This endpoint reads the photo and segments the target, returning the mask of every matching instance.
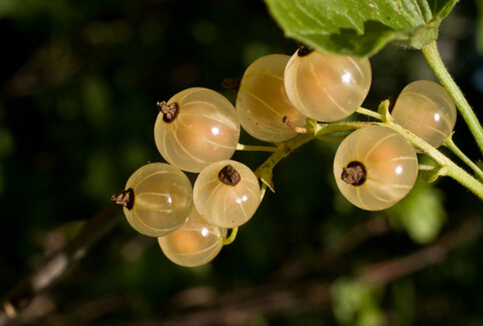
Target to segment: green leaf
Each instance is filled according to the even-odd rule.
[[[285,32],[286,36],[322,51],[338,54],[350,54],[360,56],[369,56],[374,54],[389,42],[408,47],[419,49],[437,38],[438,28],[441,22],[451,11],[457,0],[322,0],[265,0],[271,14]]]

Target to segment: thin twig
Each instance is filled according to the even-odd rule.
[[[328,309],[330,304],[330,291],[331,283],[323,280],[308,282],[291,282],[260,286],[216,296],[217,300],[210,307],[156,321],[160,324],[177,326],[188,325],[205,326],[214,324],[233,325],[247,325],[261,315],[269,318],[301,313],[309,311]],[[442,236],[433,243],[409,255],[370,265],[360,270],[355,280],[361,282],[372,284],[386,284],[393,281],[442,262],[448,253],[465,243],[474,239],[481,234],[482,226],[478,218],[467,219],[460,227]],[[145,325],[155,325],[155,323]]]
[[[292,280],[288,281],[276,282],[250,287],[243,286],[235,290],[220,292],[211,287],[197,287],[183,290],[167,300],[166,305],[162,310],[162,317],[148,321],[136,322],[137,326],[152,326],[156,325],[171,326],[197,326],[220,325],[235,326],[251,324],[261,316],[268,319],[299,315],[308,312],[329,310],[331,302],[331,282],[324,279],[314,279],[310,281]],[[353,281],[379,285],[386,284],[442,262],[451,251],[466,243],[475,239],[481,234],[482,226],[479,218],[470,218],[457,228],[447,233],[431,244],[413,253],[394,259],[373,264],[359,270]],[[127,326],[132,325],[133,321],[120,321],[95,323],[92,319],[90,326]],[[116,306],[117,311],[123,307]]]
[[[448,253],[463,244],[475,238],[481,233],[482,229],[481,221],[477,218],[467,219],[458,229],[442,236],[431,244],[413,253],[403,257],[371,265],[360,270],[358,280],[366,283],[385,284],[402,277],[408,275],[432,265],[442,262]]]
[[[51,257],[46,258],[45,262],[32,274],[19,283],[3,300],[0,312],[0,326],[6,325],[11,320],[16,318],[32,301],[37,296],[54,285],[65,273],[76,262],[86,255],[91,248],[100,240],[106,236],[122,219],[120,217],[120,208],[116,205],[108,205],[105,209],[101,211],[86,223],[77,236],[72,239],[61,252],[57,253]]]

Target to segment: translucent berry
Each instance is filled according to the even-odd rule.
[[[335,155],[333,170],[337,185],[342,194],[354,205],[362,209],[373,211],[389,208],[406,196],[413,187],[416,181],[418,173],[418,163],[415,149],[405,138],[395,131],[385,127],[374,125],[354,131],[342,141]]]
[[[172,232],[181,227],[186,220],[193,207],[192,191],[192,187],[188,178],[180,169],[165,163],[152,163],[143,166],[137,170],[131,175],[126,184],[125,190],[120,196],[113,196],[113,201],[123,205],[123,210],[127,220],[132,227],[139,232],[145,235],[155,237],[164,236]]]
[[[208,263],[217,256],[223,246],[220,239],[227,236],[227,229],[214,226],[203,220],[195,208],[189,215],[187,222],[183,226],[172,233],[163,237],[158,237],[158,242],[166,257],[176,264],[187,267],[193,267],[202,265]]]
[[[398,97],[391,113],[395,121],[406,129],[417,135],[426,141],[434,147],[439,147],[449,137],[452,132],[456,122],[457,112],[454,102],[443,86],[435,82],[425,80],[421,80],[408,84],[402,91]]]
[[[284,116],[288,117],[293,124],[301,126],[305,125],[306,117],[292,105],[287,96],[284,85],[284,72],[286,65],[290,58],[288,55],[272,54],[260,58],[255,61],[247,68],[241,81],[237,95],[236,104],[236,109],[243,129],[255,138],[269,142],[283,142],[294,137],[299,134],[283,123]]]
[[[367,95],[371,84],[372,75],[370,63],[367,58],[359,58],[348,56],[338,56],[302,49],[297,51],[291,58],[286,67],[284,75],[285,88],[288,96],[293,105],[304,115],[316,120],[328,122],[340,120],[349,116],[360,107]]]
[[[198,176],[193,187],[193,197],[196,208],[203,218],[211,224],[221,227],[228,228],[233,228],[241,225],[248,221],[254,214],[260,203],[260,187],[257,178],[251,170],[243,164],[232,160],[227,160],[214,163],[205,168]]]
[[[167,102],[157,103],[160,112],[156,121],[154,131],[156,146],[165,160],[183,170],[190,172],[199,172],[209,164],[217,161],[231,158],[236,149],[240,134],[240,126],[237,114],[232,104],[222,95],[214,91],[204,88],[190,88],[176,94]]]

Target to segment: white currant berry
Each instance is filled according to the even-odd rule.
[[[172,233],[168,235],[158,238],[158,242],[162,250],[166,257],[176,264],[187,267],[193,267],[203,265],[209,262],[216,257],[222,248],[221,239],[227,235],[227,229],[214,226],[210,224],[200,216],[196,209],[193,209],[184,225]]]
[[[391,114],[396,122],[406,129],[412,132],[426,141],[434,147],[439,147],[451,134],[454,128],[456,121],[457,113],[454,101],[443,86],[435,82],[426,80],[420,80],[409,84],[402,90],[395,103]]]
[[[154,133],[157,148],[165,160],[183,170],[190,172],[199,172],[209,164],[217,161],[231,158],[236,149],[240,134],[240,124],[234,107],[224,96],[212,90],[204,88],[190,88],[176,94],[167,102],[157,103],[160,111],[155,124]]]
[[[226,160],[214,163],[205,168],[198,176],[194,184],[193,191],[193,197],[196,208],[203,218],[211,224],[221,227],[232,228],[239,226],[251,219],[260,204],[260,187],[257,178],[251,170],[245,164],[231,160]]]
[[[368,59],[341,55],[337,56],[309,50],[303,46],[292,56],[286,67],[284,75],[285,89],[290,100],[297,109],[306,116],[316,120],[328,122],[340,120],[349,116],[360,107],[367,95],[371,84],[372,74],[370,63]]]
[[[299,134],[283,123],[283,117],[288,117],[293,124],[302,126],[305,125],[306,117],[294,107],[287,96],[284,85],[284,73],[286,65],[290,58],[289,56],[280,54],[274,54],[260,57],[250,65],[245,72],[239,87],[236,100],[236,109],[243,129],[252,136],[258,139],[269,142],[282,142],[291,139]]]
[[[165,163],[151,163],[141,167],[132,174],[128,180],[125,187],[126,190],[119,196],[113,196],[112,200],[124,206],[123,210],[127,220],[132,227],[139,232],[147,236],[158,237],[166,235],[174,231],[183,225],[193,207],[192,191],[192,187],[188,178],[180,169]]]
[[[372,211],[385,209],[391,207],[408,194],[415,184],[418,173],[418,163],[415,149],[403,136],[390,128],[374,125],[353,132],[342,141],[335,155],[333,170],[337,185],[342,194],[353,204],[359,208]]]

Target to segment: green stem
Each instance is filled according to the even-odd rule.
[[[427,142],[395,123],[381,123],[379,124],[397,131],[405,137],[411,144],[434,160],[438,165],[445,169],[441,169],[443,175],[449,176],[471,191],[483,201],[483,184],[476,179],[463,169],[457,165],[450,159]]]
[[[453,98],[458,109],[473,135],[477,144],[480,149],[481,153],[483,153],[483,128],[479,122],[473,110],[447,70],[442,60],[438,51],[436,41],[434,41],[427,45],[423,46],[422,51],[429,65],[441,83]]]
[[[236,147],[236,150],[243,151],[257,151],[272,152],[276,152],[278,148],[279,147],[273,146],[262,146],[250,145],[246,145],[238,143]]]
[[[358,109],[359,113],[381,120],[383,122],[357,122],[347,121],[335,123],[318,123],[314,121],[309,123],[310,127],[306,134],[302,134],[291,140],[278,146],[276,151],[261,165],[255,170],[255,175],[267,186],[273,191],[272,172],[273,168],[284,158],[288,156],[293,150],[314,139],[326,140],[326,138],[341,137],[345,134],[361,128],[376,124],[393,129],[402,135],[416,148],[427,155],[439,165],[439,175],[449,176],[471,191],[483,201],[483,183],[478,180],[453,162],[453,161],[424,140],[400,126],[392,120],[388,111],[388,106],[381,104],[379,113],[362,108]],[[471,161],[454,145],[451,141],[447,141],[446,145],[461,159],[472,168],[480,178],[483,174],[479,168],[475,167]],[[428,170],[429,166],[421,166],[421,170]]]
[[[318,124],[315,130],[316,137],[321,140],[331,134],[335,134],[343,132],[344,133],[351,132],[355,130],[375,124],[375,122],[367,122],[351,121],[346,122],[332,123],[326,124],[322,123]]]
[[[261,177],[266,173],[264,172],[269,172],[271,177],[271,172],[274,166],[284,158],[289,155],[292,151],[315,138],[315,134],[311,132],[307,132],[306,134],[301,134],[293,139],[287,142],[282,144],[263,164],[259,166],[255,172],[256,177]],[[272,188],[270,184],[267,185]]]
[[[227,245],[232,243],[235,239],[238,232],[238,227],[234,227],[236,228],[231,229],[231,232],[229,236],[227,237],[220,237],[220,243],[223,245]]]
[[[342,136],[337,134],[351,132],[362,127],[374,124],[374,122],[346,122],[322,124],[311,120],[307,132],[299,135],[293,139],[281,144],[277,148],[277,149],[265,162],[256,169],[255,174],[261,181],[274,192],[274,188],[272,180],[273,169],[281,160],[289,155],[292,151],[316,138],[325,141],[328,139],[332,140],[336,139],[341,140]],[[266,187],[264,186],[261,192],[261,199],[264,196]],[[336,134],[335,136],[326,136],[331,134]]]
[[[477,175],[479,179],[483,181],[483,171],[470,159],[459,149],[453,141],[451,137],[445,141],[443,145],[449,149],[459,158],[469,167],[474,171],[475,175]]]
[[[355,111],[357,112],[357,113],[368,116],[372,117],[378,120],[382,120],[382,116],[378,113],[374,111],[361,107]]]
[[[450,159],[435,148],[420,138],[400,126],[391,119],[385,119],[389,121],[379,123],[380,125],[392,128],[402,134],[415,147],[430,157],[444,169],[440,170],[442,175],[450,176],[451,177],[470,190],[481,199],[483,200],[483,184],[457,165]],[[478,176],[482,180],[483,173],[464,153],[460,151],[458,147],[453,143],[450,136],[445,143],[445,145],[473,170]],[[382,116],[390,117],[388,110],[388,106],[381,103],[380,109],[385,114],[381,114],[379,120],[383,120]],[[371,110],[364,109],[358,109],[359,113],[375,117]],[[426,167],[421,166],[422,170],[426,170]]]
[[[435,166],[423,164],[419,164],[418,169],[421,171],[430,171],[434,169],[435,167]]]

